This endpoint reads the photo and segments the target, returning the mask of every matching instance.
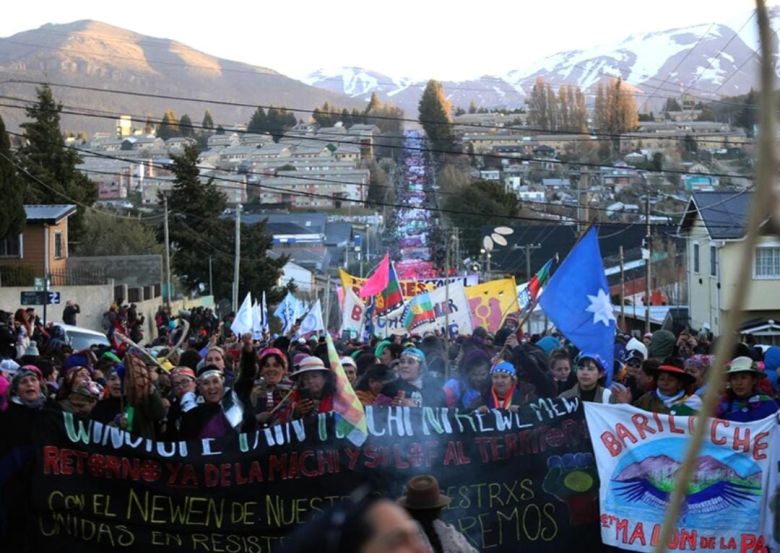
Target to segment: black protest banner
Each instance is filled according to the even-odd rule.
[[[230,439],[167,443],[150,441],[95,422],[86,423],[61,413],[41,426],[32,491],[37,526],[36,549],[44,551],[126,551],[265,552],[278,550],[287,533],[338,501],[362,484],[370,483],[378,493],[394,498],[402,496],[404,484],[414,474],[433,473],[452,500],[441,517],[463,532],[479,551],[554,551],[577,544],[576,551],[594,534],[598,540],[597,478],[582,408],[578,400],[540,399],[517,413],[493,411],[482,414],[433,409],[387,408],[367,409],[369,439],[359,448],[336,434],[331,414]]]

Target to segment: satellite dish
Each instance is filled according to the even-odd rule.
[[[493,247],[493,241],[492,241],[490,236],[485,236],[483,239],[483,246],[486,251],[492,251]]]
[[[510,235],[514,233],[514,231],[512,228],[505,226],[500,226],[495,228],[494,229],[495,232],[501,235]],[[506,244],[501,244],[504,245]]]
[[[501,246],[506,246],[508,242],[507,241],[505,237],[499,234],[494,233],[491,235],[492,241]]]

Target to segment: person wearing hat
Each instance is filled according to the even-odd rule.
[[[429,375],[425,352],[416,347],[406,347],[401,354],[396,370],[399,377],[399,388],[402,393],[395,403],[399,405],[415,407],[427,406],[432,407],[444,405],[443,382]]]
[[[285,409],[275,409],[289,393],[292,383],[287,376],[288,370],[288,358],[282,350],[274,347],[263,348],[257,356],[253,350],[251,333],[242,335],[242,349],[239,374],[236,383],[236,392],[246,408],[243,431],[251,432],[258,426],[265,426],[274,422],[288,422],[284,418],[288,413]]]
[[[576,375],[577,383],[571,388],[559,395],[563,398],[577,397],[584,401],[599,403],[626,403],[630,401],[630,393],[626,387],[619,383],[613,383],[612,389],[608,389],[601,385],[606,372],[604,366],[604,362],[598,354],[592,354],[582,353],[577,360]]]
[[[72,413],[76,418],[86,419],[90,418],[92,412],[103,392],[102,388],[98,383],[91,381],[85,382],[81,382],[70,389],[67,397],[58,402],[60,408],[65,412]]]
[[[701,408],[701,398],[690,392],[695,380],[693,376],[685,371],[683,363],[679,358],[667,357],[656,369],[655,389],[644,394],[635,401],[632,405],[647,411],[682,416],[695,415]]]
[[[537,399],[535,388],[530,384],[524,381],[518,381],[515,365],[508,361],[501,361],[493,366],[490,371],[491,385],[489,389],[483,396],[479,411],[486,412],[491,409],[502,409],[516,411],[522,406]]]
[[[197,384],[198,392],[203,401],[194,405],[189,401],[182,399],[182,408],[184,412],[182,416],[178,439],[188,440],[192,439],[219,438],[228,434],[239,434],[244,417],[244,406],[234,390],[226,386],[224,373],[219,367],[212,365],[207,365],[198,369],[197,376]]]
[[[344,356],[340,358],[340,362],[343,368],[349,382],[351,386],[355,386],[357,382],[357,365],[355,360],[350,356]]]
[[[773,398],[760,392],[757,388],[758,379],[764,378],[764,373],[757,368],[755,362],[749,357],[741,356],[733,359],[729,365],[726,374],[729,386],[716,411],[716,417],[722,419],[741,422],[760,420],[774,414],[778,411],[778,404]]]
[[[453,526],[442,521],[440,517],[442,510],[451,503],[451,497],[441,493],[437,479],[432,475],[419,475],[413,477],[407,482],[404,495],[398,499],[397,503],[407,511],[411,517],[420,524],[432,548],[435,553],[474,553],[478,551],[468,541],[466,537]]]
[[[695,378],[693,386],[696,394],[702,398],[706,390],[705,380],[707,372],[712,365],[713,357],[705,354],[694,354],[687,358],[684,363],[685,371],[692,375]]]
[[[297,370],[290,377],[295,383],[296,389],[291,396],[291,406],[292,418],[299,418],[320,413],[326,413],[333,410],[333,396],[335,389],[333,374],[320,358],[315,356],[308,356],[301,361]]]

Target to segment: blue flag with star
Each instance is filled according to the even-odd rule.
[[[599,247],[596,227],[591,227],[571,251],[550,279],[540,297],[539,303],[549,318],[564,336],[568,338],[580,351],[582,355],[597,358],[603,364],[606,374],[607,386],[611,383],[613,370],[614,346],[616,322],[609,294],[609,290]]]

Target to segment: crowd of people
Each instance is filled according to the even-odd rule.
[[[98,420],[152,440],[182,440],[223,437],[332,411],[336,384],[324,338],[284,336],[254,340],[250,334],[235,336],[229,330],[230,320],[220,321],[212,311],[200,309],[173,317],[162,307],[155,318],[158,336],[143,347],[136,345],[127,321],[139,319],[130,308],[111,307],[110,346],[73,351],[59,341],[28,309],[0,315],[0,443],[18,443],[20,422],[45,409],[62,410],[78,418]],[[447,407],[466,411],[517,410],[540,397],[577,397],[590,402],[629,403],[648,411],[681,415],[695,414],[700,409],[706,374],[713,367],[712,336],[684,331],[677,336],[665,329],[641,337],[620,335],[616,338],[614,366],[607,366],[598,354],[577,350],[560,335],[520,336],[516,317],[510,316],[495,337],[481,328],[449,342],[436,335],[336,342],[345,372],[360,401],[367,406]],[[779,347],[759,348],[740,342],[727,366],[727,376],[716,416],[735,421],[759,420],[777,411]]]
[[[335,385],[324,337],[294,338],[286,336],[253,341],[252,335],[236,336],[209,310],[199,310],[172,318],[162,307],[155,318],[159,335],[145,347],[127,348],[131,340],[116,338],[131,334],[124,321],[139,319],[132,309],[113,306],[108,312],[118,315],[107,332],[114,338],[111,348],[97,347],[75,352],[56,340],[29,309],[1,314],[0,412],[12,417],[15,412],[50,407],[118,426],[151,439],[195,439],[248,431],[332,410]],[[619,335],[615,345],[615,366],[607,367],[599,355],[577,349],[557,334],[519,339],[515,319],[511,315],[495,337],[482,329],[448,343],[435,335],[337,342],[343,368],[363,405],[452,407],[463,410],[518,409],[539,397],[577,397],[586,402],[629,403],[651,412],[691,415],[699,411],[706,373],[713,364],[711,336],[695,337],[685,330],[678,336],[664,329],[639,337]],[[742,421],[757,420],[777,410],[779,347],[759,348],[740,343],[731,359],[717,417]]]

